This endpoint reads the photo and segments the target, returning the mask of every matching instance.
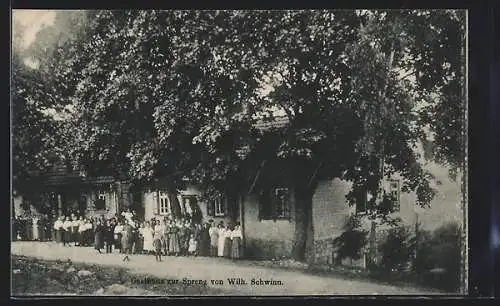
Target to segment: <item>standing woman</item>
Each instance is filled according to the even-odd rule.
[[[29,241],[33,240],[33,221],[32,217],[28,215],[24,219],[24,230],[25,234],[24,235],[26,240]]]
[[[85,246],[86,244],[86,235],[85,237],[86,229],[86,220],[81,217],[80,216],[81,220],[78,227],[79,239],[79,246]]]
[[[179,229],[180,253],[183,255],[187,255],[188,253],[189,242],[192,231],[191,230],[191,225],[188,219],[186,218],[183,223],[179,223]]]
[[[72,220],[72,242],[74,243],[74,247],[75,246],[79,245],[79,229],[80,221],[76,215],[73,215]]]
[[[209,256],[210,247],[210,243],[209,224],[205,223],[202,228],[200,235],[199,246],[199,255],[204,257]]]
[[[107,220],[104,234],[104,241],[105,245],[106,253],[112,253],[112,247],[114,243],[114,228],[111,220]]]
[[[166,225],[165,227],[164,221],[158,221],[154,220],[153,224],[155,224],[154,228],[152,228],[154,241],[153,241],[155,252],[156,253],[158,253],[157,246],[158,248],[158,242],[160,249],[160,253],[163,252],[167,255],[168,242],[165,237],[166,229]],[[157,240],[160,242],[155,241]]]
[[[96,227],[95,225],[94,232],[94,246],[97,251],[101,254],[101,249],[104,248],[104,244],[105,226],[101,220],[97,220]]]
[[[169,250],[170,254],[177,256],[179,255],[180,251],[179,231],[181,226],[180,222],[176,222],[174,218],[169,227]]]
[[[55,224],[58,220],[57,216],[54,214],[53,214],[51,219],[50,217],[49,227],[51,227],[51,231],[52,241],[57,242],[56,231]]]
[[[221,221],[218,226],[218,237],[217,256],[219,257],[223,257],[224,255],[224,249],[225,241],[226,235],[225,237],[226,232],[223,221]]]
[[[231,258],[232,242],[231,237],[232,231],[232,227],[229,223],[226,228],[225,235],[224,243],[224,247],[223,256],[226,258]]]
[[[242,240],[243,238],[240,223],[238,222],[237,221],[236,225],[231,234],[232,242],[232,246],[231,257],[233,260],[236,259],[241,259],[242,257]]]
[[[40,219],[39,217],[35,215],[32,219],[32,236],[34,241],[36,241],[40,240]]]
[[[63,245],[68,245],[70,247],[72,222],[69,217],[65,217],[65,219],[63,225]]]
[[[159,220],[159,225],[161,229],[162,235],[162,241],[163,253],[166,256],[170,255],[171,251],[170,250],[170,238],[171,240],[170,231],[170,226],[171,222],[168,218],[164,217],[163,221]]]
[[[133,229],[132,234],[132,253],[134,254],[141,253],[142,251],[142,245],[141,241],[142,237],[139,232],[139,227],[140,229],[139,222],[137,221],[132,221],[131,224],[133,224],[132,229]]]
[[[42,241],[50,241],[51,237],[51,233],[50,230],[51,226],[49,226],[49,218],[47,214],[43,214],[45,215],[42,215],[42,221],[41,225],[42,235]]]
[[[118,249],[122,254],[122,248],[121,243],[122,239],[123,223],[120,219],[114,229],[114,233],[115,249]]]
[[[133,236],[133,227],[128,223],[132,222],[126,219],[124,224],[122,228],[122,232],[121,243],[122,251],[125,255],[125,256],[122,261],[128,261],[130,260],[129,255],[131,255],[132,250]]]
[[[61,216],[57,218],[53,226],[55,239],[56,243],[60,244],[63,243],[63,236],[62,238],[63,232],[63,217]]]
[[[149,222],[146,222],[145,226],[142,233],[144,241],[144,243],[143,247],[146,252],[146,253],[150,253],[155,250],[154,246],[153,245],[153,230],[151,227]]]
[[[218,251],[217,253],[218,239],[218,228],[214,225],[213,220],[210,220],[209,226],[210,244],[210,256],[213,257],[217,257]]]

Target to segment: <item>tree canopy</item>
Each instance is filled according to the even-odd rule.
[[[44,100],[50,92],[59,105],[71,105],[71,113],[65,127],[69,155],[76,156],[91,174],[109,174],[130,178],[139,183],[161,181],[172,191],[182,188],[187,178],[202,185],[206,191],[225,191],[249,173],[244,169],[255,168],[267,161],[281,161],[287,164],[299,190],[310,198],[319,179],[339,177],[355,182],[349,198],[353,202],[357,191],[368,191],[377,196],[380,192],[379,183],[383,176],[398,172],[404,177],[404,189],[416,191],[420,205],[428,205],[434,194],[430,184],[431,176],[425,172],[415,147],[430,133],[434,136],[436,159],[454,168],[461,167],[464,156],[464,97],[462,89],[465,83],[463,72],[464,13],[450,10],[430,11],[404,10],[352,11],[117,11],[63,12],[54,24],[65,29],[55,33],[49,28],[39,34],[39,43],[30,47],[31,55],[40,61],[39,73],[50,83],[51,90],[42,91],[43,97],[34,92],[28,93],[33,100]],[[288,121],[282,129],[261,131],[255,126],[259,120],[272,121],[276,115],[277,109]],[[49,36],[55,37],[53,46],[46,46]],[[14,104],[23,96],[18,92]],[[244,153],[236,148],[247,148]]]

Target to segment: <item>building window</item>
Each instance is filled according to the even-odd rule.
[[[217,217],[222,217],[226,216],[227,209],[226,208],[226,202],[224,198],[225,197],[220,196],[214,199],[210,200],[209,200],[207,208],[207,214],[208,216]]]
[[[397,180],[390,180],[389,183],[389,194],[391,198],[392,202],[392,212],[396,212],[400,210],[400,182]]]
[[[259,201],[259,219],[262,220],[290,219],[290,193],[288,188],[273,188],[275,189],[265,190],[261,191]]]
[[[103,190],[99,190],[97,195],[97,199],[95,202],[95,209],[98,210],[103,210],[106,208],[107,200],[106,194]]]
[[[159,210],[158,210],[160,215],[165,215],[169,213],[170,203],[170,201],[167,193],[165,192],[160,191],[158,195],[158,204]]]
[[[182,208],[184,212],[188,214],[192,214],[193,212],[193,208],[197,206],[197,199],[195,195],[182,195]]]

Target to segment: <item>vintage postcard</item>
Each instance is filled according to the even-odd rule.
[[[433,295],[466,294],[467,282],[467,169],[466,165],[467,127],[467,10],[12,10],[11,107],[12,184],[11,209],[11,297],[40,296],[328,296],[351,295]]]

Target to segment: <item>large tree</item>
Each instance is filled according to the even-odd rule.
[[[33,179],[43,172],[48,170],[58,161],[61,154],[62,140],[58,132],[61,125],[59,121],[55,120],[52,114],[57,104],[53,97],[52,87],[43,74],[30,63],[22,42],[24,29],[21,24],[17,24],[13,39],[11,63],[12,74],[11,85],[11,123],[12,159],[12,187],[15,194],[27,195],[32,190]]]
[[[293,256],[302,261],[312,240],[312,197],[319,179],[340,177],[354,182],[349,199],[353,202],[359,192],[369,192],[373,195],[372,207],[376,208],[381,191],[379,185],[382,177],[396,171],[404,175],[404,189],[416,191],[420,205],[427,205],[433,197],[429,175],[423,169],[414,147],[425,134],[422,123],[428,124],[437,142],[437,156],[457,166],[463,156],[461,133],[452,130],[463,126],[463,99],[458,92],[463,84],[461,55],[463,17],[452,11],[427,12],[417,11],[100,11],[94,12],[78,38],[67,40],[49,61],[64,59],[56,65],[46,65],[51,74],[71,80],[67,98],[74,104],[77,141],[74,146],[84,165],[95,173],[107,172],[130,176],[138,182],[154,182],[160,179],[172,194],[183,187],[185,176],[200,183],[207,191],[245,193],[248,187],[240,183],[264,164],[282,164],[293,181],[297,206],[296,227]],[[284,128],[264,132],[254,127],[258,119],[273,120],[277,109],[287,118]],[[246,153],[235,148],[246,148]]]

